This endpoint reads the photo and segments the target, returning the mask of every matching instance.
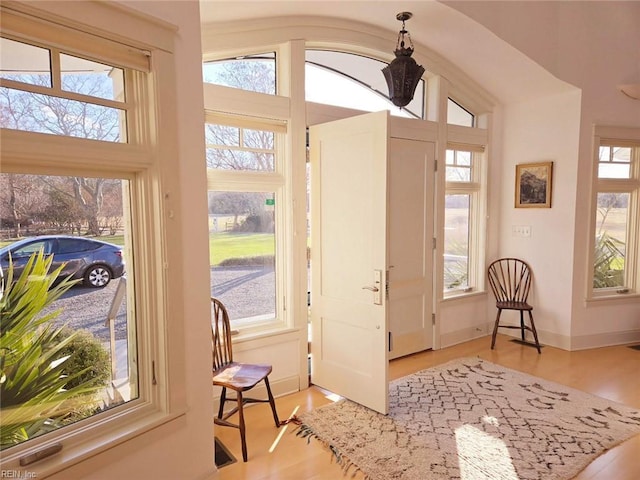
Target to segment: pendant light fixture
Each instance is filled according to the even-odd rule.
[[[414,48],[409,32],[405,28],[405,21],[412,17],[412,12],[402,12],[397,14],[396,19],[402,22],[402,27],[398,35],[395,53],[396,58],[387,66],[381,70],[385,77],[388,87],[389,93],[389,97],[393,104],[399,107],[403,107],[409,104],[413,98],[415,90],[425,70],[422,66],[418,65],[411,55],[413,54]]]

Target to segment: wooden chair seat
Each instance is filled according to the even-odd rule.
[[[525,302],[507,301],[501,302],[496,302],[496,307],[500,309],[519,310],[528,311],[533,309],[533,307]]]
[[[233,361],[230,320],[225,306],[217,299],[212,297],[212,335],[213,357],[212,380],[214,386],[222,387],[218,415],[213,419],[216,425],[231,427],[239,429],[241,438],[243,461],[247,462],[248,457],[246,441],[246,430],[243,406],[248,403],[269,403],[276,427],[281,426],[277,413],[274,398],[271,391],[268,376],[272,370],[272,365],[240,363]],[[268,399],[245,398],[243,392],[250,390],[261,382],[265,383]],[[232,410],[225,412],[224,408],[227,400],[236,401],[236,405]],[[236,398],[227,399],[227,389],[235,391]],[[238,412],[238,423],[233,423],[227,420]]]
[[[244,391],[249,390],[254,387],[271,373],[272,369],[272,365],[260,364],[245,364],[233,362],[224,366],[213,372],[213,385],[225,387],[238,391]]]

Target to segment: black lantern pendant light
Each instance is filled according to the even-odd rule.
[[[414,50],[413,43],[409,33],[405,28],[405,21],[412,17],[412,12],[402,12],[397,14],[396,19],[402,22],[402,28],[398,35],[395,53],[396,58],[386,67],[382,69],[384,75],[389,89],[389,97],[393,104],[399,107],[403,107],[409,104],[413,98],[415,90],[425,70],[422,66],[418,65],[411,56]],[[410,46],[405,46],[405,36],[408,40]]]

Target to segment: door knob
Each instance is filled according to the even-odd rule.
[[[361,288],[363,289],[370,290],[370,291],[375,292],[379,292],[379,288],[374,286],[365,286]]]

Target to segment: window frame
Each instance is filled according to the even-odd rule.
[[[185,379],[171,363],[182,363],[181,338],[168,338],[163,334],[168,328],[172,306],[169,300],[172,280],[165,266],[169,256],[164,221],[167,207],[161,192],[174,180],[166,173],[167,165],[175,159],[175,139],[172,134],[158,139],[161,126],[154,114],[160,108],[172,109],[174,101],[159,93],[169,89],[175,78],[171,46],[175,32],[168,26],[143,18],[135,19],[138,28],[132,29],[139,40],[129,39],[126,48],[122,43],[123,37],[114,33],[114,40],[91,35],[92,27],[75,21],[58,19],[57,23],[47,23],[46,14],[32,18],[33,8],[16,4],[2,9],[3,35],[27,43],[52,48],[125,69],[126,100],[131,104],[127,121],[129,143],[114,143],[1,128],[2,172],[50,175],[100,176],[128,180],[132,231],[130,251],[136,253],[127,264],[136,266],[127,283],[133,291],[138,355],[138,398],[88,418],[9,448],[3,451],[3,469],[21,471],[20,458],[61,443],[64,454],[48,457],[25,467],[38,477],[52,474],[185,414],[188,407],[179,392],[184,391]],[[141,64],[113,61],[133,47],[142,52],[142,45],[157,45],[152,69],[146,70],[152,53],[144,49]],[[105,4],[95,6],[112,19],[120,17],[132,20],[126,12]],[[61,92],[65,98],[79,95],[71,92]],[[158,80],[151,82],[148,73],[153,73]],[[48,46],[47,34],[56,39]],[[101,99],[90,97],[92,103],[102,103]],[[105,17],[96,14],[97,22]],[[168,362],[169,354],[175,362]]]
[[[470,152],[471,156],[471,177],[469,181],[446,181],[446,160],[443,169],[443,174],[445,178],[445,187],[443,200],[449,195],[469,195],[469,217],[468,258],[467,262],[468,270],[467,286],[457,288],[447,289],[443,279],[443,289],[442,294],[444,298],[458,297],[462,295],[476,293],[484,289],[484,255],[482,255],[484,242],[484,223],[482,219],[486,216],[482,214],[486,200],[486,190],[483,186],[484,182],[483,168],[485,163],[483,145],[462,144],[449,142],[447,146],[447,150]],[[446,206],[443,215],[443,222],[446,215]],[[444,230],[443,233],[443,244],[444,242]]]
[[[279,83],[278,79],[281,62],[279,60],[280,48],[268,48],[261,50],[259,49],[252,53],[245,53],[240,55],[225,57],[217,57],[217,56],[209,58],[205,55],[203,58],[203,82],[213,85],[236,89],[245,92],[251,92],[263,95],[275,96],[279,95]],[[273,55],[274,71],[274,93],[268,93],[258,92],[254,90],[250,90],[239,87],[229,86],[218,83],[206,81],[204,78],[204,71],[205,65],[221,62],[229,62],[237,60],[241,61],[245,61],[253,59],[256,60],[261,58],[261,56],[266,56],[267,59],[271,53]]]
[[[451,124],[446,124],[446,137],[439,148],[440,157],[437,162],[436,181],[437,209],[436,232],[437,242],[436,255],[438,259],[437,275],[434,280],[437,300],[447,302],[484,294],[486,290],[486,282],[487,230],[488,218],[487,211],[488,197],[489,141],[489,129],[477,126],[469,127]],[[452,188],[448,189],[446,178],[446,151],[452,149],[472,152],[472,159],[476,164],[472,172],[473,176],[472,181],[473,188],[477,189],[475,203],[472,200],[469,229],[469,284],[472,288],[465,288],[445,290],[444,277],[444,239],[445,197],[446,193],[459,193]],[[477,124],[481,119],[484,124],[490,123],[489,115],[480,115],[474,114]],[[445,105],[449,97],[443,92]],[[469,185],[460,187],[468,191]]]
[[[287,179],[286,141],[287,125],[283,121],[265,118],[245,117],[225,114],[220,112],[206,111],[204,125],[211,124],[231,126],[247,129],[270,131],[274,133],[274,171],[268,171],[215,169],[207,167],[207,190],[211,191],[271,193],[275,195],[274,211],[275,215],[275,315],[273,319],[248,322],[240,322],[234,327],[239,333],[234,336],[234,342],[271,332],[284,330],[291,327],[291,320],[286,311],[286,296],[289,273],[287,258],[290,248],[287,232],[287,208],[291,181]]]
[[[640,296],[640,268],[639,264],[640,256],[640,128],[600,126],[596,125],[593,130],[593,160],[589,230],[587,257],[587,269],[585,291],[586,302],[614,301],[618,302],[632,299],[637,300]],[[598,210],[597,199],[599,193],[629,193],[625,250],[625,284],[622,288],[618,287],[602,288],[598,289],[594,288],[595,235],[597,226],[597,214]],[[631,160],[629,179],[599,178],[599,152],[601,146],[633,147],[632,154],[636,156]]]

